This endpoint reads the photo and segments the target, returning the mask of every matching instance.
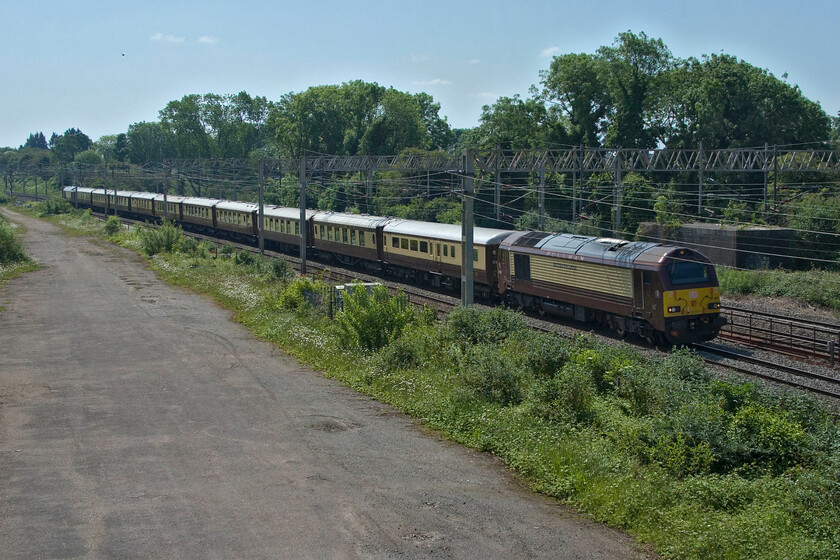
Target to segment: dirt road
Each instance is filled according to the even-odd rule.
[[[309,370],[270,346],[257,341],[208,300],[162,284],[137,256],[115,247],[65,235],[52,225],[3,211],[27,229],[25,248],[45,268],[16,279],[0,291],[0,428],[0,556],[5,559],[64,558],[316,559],[369,558],[641,558],[627,537],[574,516],[553,501],[530,493],[490,456],[467,450],[427,434],[409,419]]]

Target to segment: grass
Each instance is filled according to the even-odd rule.
[[[717,273],[721,288],[721,294],[729,296],[748,295],[770,297],[788,298],[801,303],[822,307],[835,311],[840,311],[840,272],[822,270],[800,271],[765,270],[741,270],[724,267],[717,267]]]
[[[319,289],[317,279],[292,279],[263,260],[229,251],[215,255],[201,245],[176,243],[175,252],[158,252],[149,258],[154,268],[170,282],[216,297],[259,337],[272,342],[323,373],[415,417],[452,440],[495,454],[529,481],[536,490],[551,495],[599,521],[625,530],[667,558],[684,559],[836,559],[840,552],[840,435],[836,418],[816,402],[795,393],[775,393],[749,382],[723,382],[711,376],[696,357],[684,350],[650,360],[625,347],[603,346],[585,335],[572,340],[530,331],[517,314],[500,309],[485,313],[472,308],[455,310],[444,322],[436,322],[423,310],[411,311],[387,298],[358,296],[343,312],[353,309],[353,316],[330,319],[305,294]],[[118,232],[112,239],[139,250],[143,247],[142,232]],[[372,339],[370,329],[379,324],[389,324],[389,337]]]

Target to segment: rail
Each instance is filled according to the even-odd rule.
[[[836,364],[837,353],[840,348],[840,326],[818,321],[813,321],[788,317],[782,315],[727,306],[721,309],[721,314],[727,318],[727,325],[721,330],[720,337],[726,339],[764,348],[802,359],[811,359],[828,361],[832,367]]]

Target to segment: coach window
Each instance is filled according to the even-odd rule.
[[[456,258],[456,253],[455,246],[453,245],[450,246],[451,255],[453,259]]]
[[[356,236],[356,230],[350,230],[350,244],[353,245],[357,245]]]
[[[410,250],[415,252],[418,251],[418,241],[413,239],[411,240],[410,241]]]
[[[409,240],[403,237],[400,241],[400,248],[404,250],[408,250],[409,248]]]
[[[478,262],[479,258],[479,251],[478,249],[474,249],[473,257],[473,261]]]
[[[395,248],[399,248],[399,238],[395,236],[393,236],[392,239],[392,247]]]
[[[348,243],[348,231],[346,228],[342,228],[342,242],[346,244]]]
[[[444,257],[448,257],[448,245],[444,244],[443,247],[443,255]],[[439,247],[438,248],[439,250]]]
[[[420,241],[420,252],[423,253],[429,253],[429,251],[428,242],[424,241]]]
[[[365,232],[360,230],[358,232],[359,240],[359,244],[361,247],[365,247]]]
[[[300,235],[300,226],[299,222],[295,222],[295,235]]]

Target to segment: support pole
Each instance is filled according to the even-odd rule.
[[[495,214],[497,225],[501,224],[501,188],[500,165],[501,152],[499,146],[496,146],[495,153],[495,171],[494,194],[494,198]]]
[[[463,165],[464,175],[463,179],[464,189],[462,207],[462,275],[461,279],[462,297],[462,305],[467,306],[473,305],[474,299],[474,269],[473,265],[474,249],[474,233],[473,229],[474,221],[473,207],[474,199],[473,193],[474,183],[474,151],[466,150],[463,157]]]
[[[615,198],[613,230],[614,235],[618,235],[620,231],[621,217],[622,193],[622,169],[621,154],[620,150],[616,150],[614,176],[615,174]]]
[[[544,163],[541,163],[539,170],[539,206],[538,229],[541,231],[545,231],[545,168]]]
[[[704,176],[704,159],[703,144],[702,140],[699,142],[698,165],[698,209],[697,213],[698,219],[702,215],[703,207],[703,198]]]
[[[764,151],[763,172],[764,183],[763,188],[764,211],[766,214],[769,210],[768,195],[768,175],[769,171],[768,162],[768,156],[769,144],[765,143]]]
[[[584,145],[581,143],[579,147],[579,154],[578,152],[579,159],[578,163],[579,173],[579,185],[576,200],[573,200],[573,206],[574,218],[577,219],[582,214],[583,206],[584,180],[584,166],[585,160]],[[577,208],[575,211],[574,205],[577,204]]]
[[[259,252],[261,256],[264,256],[264,198],[265,176],[265,163],[264,159],[259,159],[259,174],[258,215],[258,242]]]
[[[306,234],[307,230],[306,215],[306,159],[303,154],[300,159],[299,177],[300,185],[300,268],[301,275],[306,275],[307,243]]]

